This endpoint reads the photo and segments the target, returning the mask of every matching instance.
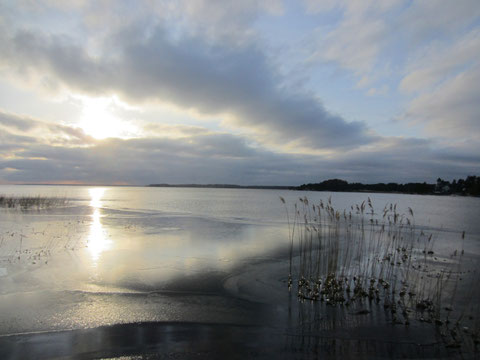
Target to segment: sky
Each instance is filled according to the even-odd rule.
[[[480,3],[476,0],[373,1],[321,0],[243,0],[122,0],[0,0],[0,183],[126,184],[137,185],[156,183],[185,184],[296,185],[338,178],[353,182],[433,182],[439,177],[449,180],[480,174]]]

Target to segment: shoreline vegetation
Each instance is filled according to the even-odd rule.
[[[461,232],[460,240],[443,254],[434,249],[435,237],[416,226],[414,211],[409,207],[407,213],[401,213],[393,203],[387,204],[380,213],[376,212],[370,199],[341,212],[333,208],[330,197],[325,204],[321,199],[319,204],[311,204],[306,197],[299,199],[300,204],[295,203],[295,211],[290,215],[285,199],[279,197],[285,207],[289,230],[289,260],[288,291],[297,297],[300,303],[311,303],[311,311],[319,311],[315,304],[322,307],[324,314],[327,306],[339,310],[344,317],[370,314],[374,317],[382,313],[387,324],[408,326],[413,322],[430,324],[447,348],[477,352],[480,341],[480,326],[478,298],[478,279],[475,268],[472,273],[465,267],[464,252],[465,231]],[[463,278],[468,284],[469,292],[461,294],[460,286]]]
[[[30,209],[43,209],[55,207],[62,207],[68,205],[68,199],[61,197],[54,197],[32,196],[9,196],[0,194],[0,208],[19,209],[25,210]]]
[[[170,187],[179,188],[183,187],[196,188],[219,188],[242,189],[261,189],[284,190],[315,191],[355,192],[393,193],[427,195],[453,195],[480,196],[480,176],[467,176],[467,179],[455,179],[451,182],[438,178],[436,184],[422,183],[407,183],[403,184],[393,183],[378,183],[374,184],[352,183],[339,179],[331,179],[318,183],[310,183],[299,186],[258,186],[252,185],[246,186],[230,184],[151,184],[146,186],[151,187]]]

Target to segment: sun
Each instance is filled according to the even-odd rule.
[[[109,138],[131,138],[135,128],[125,120],[120,118],[117,114],[121,111],[122,107],[118,100],[114,98],[97,97],[99,98],[83,98],[82,101],[83,102],[81,119],[78,125],[87,134],[99,140]]]

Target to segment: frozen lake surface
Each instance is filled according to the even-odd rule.
[[[378,215],[388,203],[396,203],[400,213],[414,208],[417,229],[434,235],[435,255],[444,260],[455,250],[464,249],[465,267],[471,274],[476,270],[480,251],[480,198],[354,193],[304,192],[269,190],[119,187],[47,186],[0,186],[0,194],[24,196],[55,196],[69,199],[67,207],[38,210],[0,209],[0,354],[2,358],[38,357],[41,352],[45,358],[88,353],[95,357],[119,356],[171,350],[182,358],[210,358],[212,348],[221,348],[225,342],[241,355],[260,358],[282,353],[287,357],[300,354],[307,357],[313,353],[337,354],[341,346],[328,343],[327,333],[348,345],[343,355],[368,356],[375,352],[381,357],[390,357],[391,353],[418,354],[417,343],[424,344],[425,357],[452,356],[439,345],[434,333],[419,340],[416,336],[424,331],[423,324],[385,329],[378,318],[366,320],[362,316],[341,326],[333,313],[322,313],[316,328],[308,327],[297,300],[287,289],[289,233],[285,209],[278,197],[284,197],[292,215],[297,198],[306,196],[312,204],[331,197],[333,206],[341,211],[370,198]],[[138,339],[124,346],[125,334],[135,333]],[[116,339],[91,343],[96,334]],[[79,348],[72,345],[74,339],[89,345]],[[225,356],[233,353],[219,352]]]

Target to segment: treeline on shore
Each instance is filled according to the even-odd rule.
[[[422,183],[409,183],[403,184],[393,183],[378,183],[374,184],[352,183],[339,179],[332,179],[317,183],[304,184],[300,186],[259,186],[255,185],[251,186],[247,186],[230,184],[150,184],[149,187],[180,187],[205,188],[253,189],[295,190],[322,191],[347,192],[374,192],[395,193],[418,194],[436,194],[447,195],[452,194],[476,196],[480,196],[480,176],[467,176],[466,179],[453,180],[452,182],[446,181],[438,178],[436,184]]]
[[[332,179],[317,183],[304,184],[298,187],[297,190],[322,191],[351,192],[387,192],[417,194],[443,194],[447,195],[452,194],[480,196],[480,176],[469,176],[465,179],[454,180],[451,182],[438,178],[436,184],[429,184],[425,182],[421,183],[408,183],[404,184],[392,183],[380,183],[372,184],[352,183],[339,179]]]

